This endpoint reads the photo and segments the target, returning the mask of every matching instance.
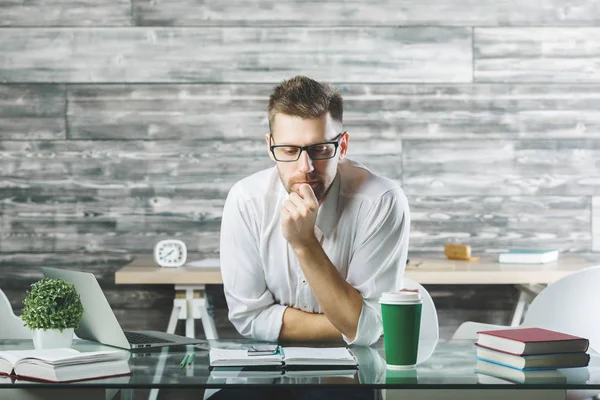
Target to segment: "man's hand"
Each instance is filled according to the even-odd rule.
[[[318,242],[315,236],[314,231],[319,203],[310,185],[306,184],[302,184],[299,189],[299,193],[291,192],[288,198],[280,208],[282,229],[283,235],[293,248],[306,247]]]

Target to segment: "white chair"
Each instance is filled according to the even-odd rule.
[[[567,276],[549,285],[532,301],[522,323],[519,327],[538,327],[562,332],[587,338],[590,342],[590,348],[600,354],[600,320],[597,316],[597,309],[600,304],[600,265],[583,269]],[[454,334],[452,339],[477,339],[477,332],[482,330],[509,329],[509,326],[496,325],[467,321],[460,325]],[[567,390],[567,399],[582,399],[600,395],[597,390]]]
[[[2,290],[0,288],[0,339],[31,339],[32,337],[30,330],[24,326],[24,322],[19,316],[15,315],[8,299]]]
[[[567,276],[549,285],[532,301],[520,327],[539,327],[562,332],[590,339],[590,348],[596,352],[600,352],[600,320],[597,316],[597,309],[600,304],[600,265],[583,269]],[[478,330],[506,329],[510,326],[495,325],[468,321],[463,323],[453,335],[453,339],[476,339]]]

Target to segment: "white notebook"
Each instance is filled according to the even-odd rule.
[[[211,367],[239,367],[243,366],[264,367],[323,367],[325,366],[333,368],[342,367],[352,367],[356,368],[358,365],[356,359],[348,349],[343,347],[329,348],[289,347],[280,347],[279,353],[272,355],[262,355],[258,356],[248,355],[248,351],[244,349],[228,349],[212,348],[209,354]]]
[[[56,382],[75,381],[88,379],[109,377],[132,374],[122,351],[108,351],[80,352],[71,348],[58,348],[43,350],[16,350],[0,352],[0,374],[11,376],[17,379],[32,379]]]

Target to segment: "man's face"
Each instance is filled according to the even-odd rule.
[[[345,156],[348,146],[348,134],[344,132],[339,140],[340,144],[336,154],[333,158],[322,160],[312,160],[306,151],[302,151],[298,160],[290,162],[277,162],[278,171],[282,183],[288,193],[293,191],[298,193],[300,184],[309,183],[320,203],[324,200],[325,195],[335,177],[337,170],[338,161]],[[274,119],[271,142],[268,134],[265,135],[269,156],[273,158],[269,145],[287,145],[306,146],[318,143],[332,141],[339,135],[342,125],[335,121],[327,113],[320,117],[307,119],[283,114],[277,114]]]

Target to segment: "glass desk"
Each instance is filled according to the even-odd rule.
[[[371,347],[350,347],[358,360],[359,369],[355,371],[339,371],[333,372],[303,371],[299,373],[268,371],[228,371],[224,373],[208,369],[208,348],[214,347],[240,348],[257,342],[245,340],[208,340],[199,345],[160,349],[149,352],[130,353],[126,351],[133,374],[129,376],[68,383],[27,382],[4,377],[0,379],[0,398],[4,398],[2,390],[9,388],[42,389],[46,388],[93,389],[123,389],[131,391],[141,389],[184,389],[197,390],[227,388],[267,388],[279,385],[302,387],[348,387],[353,385],[375,389],[401,389],[412,393],[425,391],[441,395],[440,390],[444,390],[444,397],[448,397],[449,391],[466,392],[473,390],[499,390],[514,400],[516,392],[523,392],[529,399],[536,392],[553,393],[558,395],[550,398],[564,398],[565,391],[571,389],[600,391],[600,356],[590,350],[591,360],[587,368],[561,370],[566,376],[566,382],[556,383],[514,384],[508,381],[483,379],[475,373],[475,349],[472,340],[439,341],[432,356],[410,373],[400,373],[386,369],[383,339]],[[33,349],[32,340],[0,340],[0,350],[19,349]],[[115,349],[82,340],[75,340],[73,347],[81,351]],[[180,363],[185,354],[192,352],[196,354],[193,364],[182,369]],[[387,399],[395,391],[388,391]],[[313,343],[306,346],[319,347]]]

